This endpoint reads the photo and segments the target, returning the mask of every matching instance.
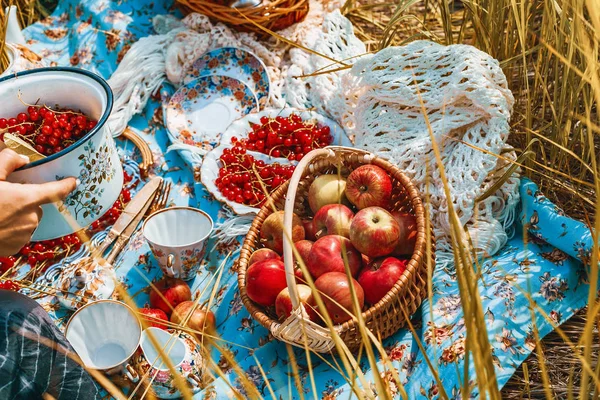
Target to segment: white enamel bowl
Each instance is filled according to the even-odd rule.
[[[123,371],[127,362],[135,352],[140,341],[142,330],[140,322],[130,307],[121,302],[113,300],[100,300],[86,304],[73,314],[68,323],[65,332],[65,336],[81,359],[86,367],[104,371],[109,374]]]
[[[2,102],[0,109],[0,118],[12,117],[25,110],[26,106],[22,102],[29,104],[45,104],[53,108],[57,104],[62,108],[69,108],[79,110],[98,121],[97,126],[77,142],[60,152],[29,164],[12,173],[8,178],[9,181],[19,183],[44,183],[72,176],[80,179],[81,183],[73,193],[61,204],[50,204],[42,206],[44,212],[43,217],[32,238],[33,241],[50,240],[70,234],[88,226],[108,211],[118,197],[123,185],[123,172],[114,141],[106,123],[113,106],[113,97],[111,89],[105,81],[97,75],[81,69],[62,67],[55,67],[30,70],[0,78],[0,98]]]

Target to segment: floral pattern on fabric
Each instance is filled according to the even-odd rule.
[[[536,330],[541,338],[585,305],[589,288],[585,266],[590,260],[591,234],[584,224],[571,219],[545,198],[534,183],[524,179],[521,184],[522,210],[513,230],[518,233],[494,257],[481,261],[483,278],[478,282],[499,386],[503,386],[534,347]],[[464,370],[466,332],[455,273],[450,269],[437,268],[433,276],[433,291],[410,321],[427,353],[421,352],[410,330],[403,329],[382,343],[392,363],[393,371],[381,369],[381,377],[389,383],[389,394],[399,398],[401,391],[392,375],[396,374],[411,399],[438,399],[441,391],[428,368],[427,359],[437,366],[444,390],[452,398],[462,398],[461,391],[466,384],[475,387],[475,371],[471,365],[468,377],[461,376]],[[34,51],[58,65],[75,65],[109,77],[131,44],[141,37],[152,34],[151,17],[170,12],[171,2],[154,2],[147,0],[124,0],[117,2],[105,0],[62,0],[53,15],[25,30],[28,43]],[[242,304],[237,287],[237,277],[232,267],[239,245],[217,245],[211,240],[207,245],[207,254],[198,276],[189,283],[194,293],[208,299],[216,278],[221,275],[212,308],[215,313],[218,333],[225,341],[223,345],[262,394],[270,398],[270,387],[277,397],[299,399],[298,388],[292,383],[290,359],[286,345],[271,338],[269,332],[252,319]],[[198,158],[189,151],[165,152],[170,143],[163,123],[161,101],[157,98],[148,103],[144,113],[133,118],[129,124],[143,132],[143,137],[150,145],[155,157],[154,172],[173,182],[172,204],[200,207],[216,221],[222,220],[225,214],[221,207],[198,181]],[[148,280],[155,282],[163,276],[148,246],[138,233],[115,264],[119,280],[135,298],[138,306],[148,305]],[[352,395],[352,388],[332,366],[332,356],[310,358],[314,379],[314,389],[309,377],[309,364],[303,349],[294,349],[300,386],[305,398],[346,399]],[[194,398],[231,398],[233,389],[242,392],[241,380],[227,358],[215,350],[212,357],[224,372],[228,382],[219,379]],[[61,327],[69,317],[50,298],[39,300]],[[140,161],[131,144],[118,141],[123,157]],[[367,359],[362,359],[359,366],[372,383],[372,375]],[[535,304],[532,319],[531,304],[524,291],[528,292]],[[173,93],[173,89],[165,85],[162,93]],[[229,251],[235,251],[229,260],[223,263]],[[257,365],[258,360],[264,368],[264,377]]]

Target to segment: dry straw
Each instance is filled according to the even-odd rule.
[[[535,159],[522,158],[524,171],[538,182],[547,196],[567,212],[600,231],[598,191],[600,185],[597,162],[600,127],[598,108],[600,97],[600,5],[598,0],[542,0],[532,1],[498,0],[430,1],[402,0],[394,3],[377,0],[362,2],[348,0],[342,10],[352,21],[359,37],[366,42],[370,51],[420,38],[428,38],[445,44],[470,43],[499,59],[517,101],[512,120],[511,144],[520,149],[531,149],[535,138],[538,151]],[[536,350],[501,392],[502,398],[589,398],[598,395],[598,308],[595,290],[591,290],[588,299],[593,306],[580,312],[576,318],[560,327],[544,341],[535,336]],[[479,276],[472,274],[473,257],[462,244],[469,241],[457,219],[451,216],[457,273],[467,326],[465,363],[472,362],[478,372],[476,388],[491,398],[498,398],[494,367],[489,355],[486,326],[481,316],[481,302],[473,285]],[[379,399],[391,398],[393,385],[405,399],[403,387],[377,337],[372,336],[359,317],[357,324],[364,344],[357,356],[344,353],[337,359],[328,359],[332,369],[340,373],[356,399],[375,398],[358,365],[360,355],[366,354],[369,368],[381,372],[372,374]],[[210,374],[215,377],[226,376],[220,365],[227,365],[237,373],[246,392],[262,397],[253,383],[247,380],[228,349],[223,347],[219,338],[211,338],[224,364],[209,363]],[[306,396],[298,389],[301,399],[318,396],[310,363],[325,360],[305,346],[309,368],[307,380],[313,393]],[[442,385],[452,383],[439,381],[434,361],[424,356],[440,389],[440,398],[449,398]],[[596,238],[589,274],[593,285],[597,277],[598,246]],[[466,399],[474,388],[464,383],[460,394]],[[344,346],[329,321],[336,348]],[[427,285],[431,286],[432,264],[428,263]],[[290,384],[299,387],[300,383],[293,374]],[[382,379],[384,370],[390,372],[391,379]],[[37,5],[22,0],[32,11]],[[531,300],[531,309],[540,312],[539,307]],[[531,299],[527,288],[517,288]],[[291,365],[290,373],[299,370],[297,365]],[[264,19],[258,23],[274,28]],[[260,371],[268,371],[269,367],[263,365]],[[26,20],[31,13],[22,11]],[[384,366],[374,363],[378,357]],[[114,394],[114,387],[106,387]],[[465,382],[475,377],[465,377]]]

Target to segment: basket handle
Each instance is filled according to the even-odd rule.
[[[369,162],[377,156],[367,151],[343,146],[329,146],[324,148],[312,150],[303,157],[297,165],[289,182],[288,190],[286,196],[284,210],[284,223],[283,252],[286,275],[286,280],[289,291],[293,309],[296,309],[299,305],[299,299],[294,271],[292,241],[292,224],[296,194],[299,183],[305,171],[311,163],[318,158],[329,158],[334,159],[338,158],[338,153],[346,153],[351,152],[355,154],[360,152],[364,162]]]

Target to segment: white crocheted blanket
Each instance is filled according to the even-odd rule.
[[[143,39],[133,45],[109,81],[116,95],[115,111],[110,121],[113,132],[121,132],[134,114],[142,110],[149,97],[165,78],[177,86],[181,83],[190,65],[204,52],[216,47],[235,46],[249,49],[266,63],[272,84],[271,106],[281,107],[285,105],[305,109],[311,108],[339,122],[354,139],[356,146],[372,151],[398,164],[430,199],[430,213],[436,237],[438,263],[452,263],[448,214],[448,203],[454,207],[470,235],[476,250],[482,255],[492,255],[506,243],[518,200],[518,177],[514,176],[503,184],[496,193],[482,201],[476,201],[502,174],[515,154],[506,142],[509,132],[509,121],[514,99],[507,87],[506,79],[496,60],[473,47],[465,45],[444,46],[426,41],[416,41],[402,47],[392,47],[367,56],[364,44],[354,35],[352,24],[337,10],[339,3],[311,1],[309,14],[304,21],[278,33],[290,40],[321,55],[314,54],[273,39],[259,42],[253,34],[236,32],[221,24],[212,24],[204,15],[192,14],[180,21],[168,16],[155,17],[154,24],[159,35]],[[452,197],[447,200],[432,149],[432,138],[439,147]],[[246,233],[249,219],[226,220],[225,236]],[[337,69],[344,64],[352,67],[340,71],[303,77],[329,68]],[[201,163],[202,150],[193,147],[198,159]],[[176,144],[175,149],[186,149],[186,145]]]

